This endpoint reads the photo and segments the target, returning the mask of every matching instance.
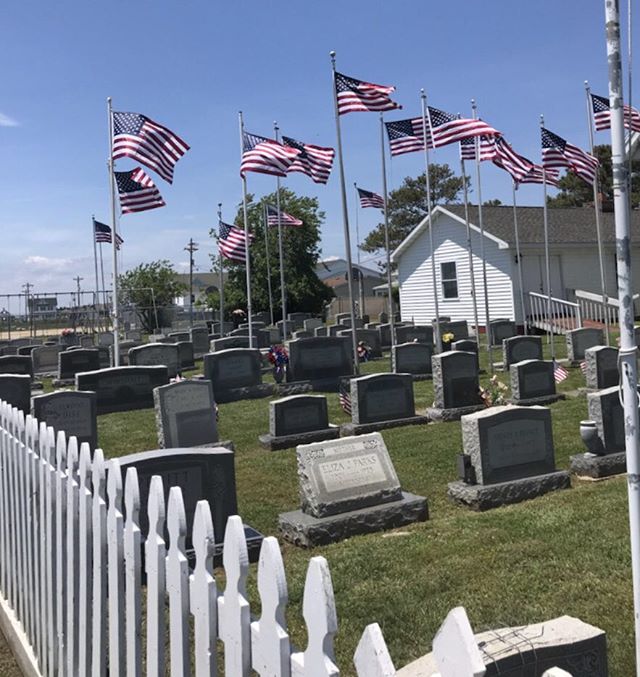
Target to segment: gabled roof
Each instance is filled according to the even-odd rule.
[[[595,211],[592,206],[579,208],[548,208],[548,231],[550,244],[596,245]],[[499,243],[500,248],[511,247],[515,245],[514,228],[514,215],[512,206],[483,206],[482,210],[485,235]],[[542,245],[544,241],[543,207],[522,206],[517,208],[518,230],[521,245]],[[604,243],[615,243],[615,231],[614,214],[610,212],[600,212],[602,239]],[[429,227],[427,217],[411,232],[392,254],[393,261],[397,260],[402,254],[421,233]],[[464,224],[465,210],[463,205],[436,206],[432,212],[432,220],[439,215],[445,214]],[[631,240],[640,243],[640,210],[631,210]],[[478,210],[476,206],[469,206],[470,227],[478,232]],[[433,221],[436,228],[437,221]]]

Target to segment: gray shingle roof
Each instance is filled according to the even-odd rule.
[[[596,244],[595,216],[594,209],[590,208],[548,208],[549,243],[554,244]],[[510,244],[514,243],[513,207],[509,206],[484,206],[482,211],[485,230]],[[540,244],[544,243],[543,226],[543,208],[525,206],[517,208],[520,244]],[[603,243],[615,243],[614,214],[609,212],[601,213],[601,224]],[[640,211],[631,211],[631,240],[640,243]],[[443,205],[443,208],[463,219],[465,215],[463,205]],[[477,207],[469,207],[470,222],[478,227]]]

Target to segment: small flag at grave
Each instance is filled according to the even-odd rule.
[[[586,360],[584,360],[580,362],[580,368],[583,374],[586,374],[587,369],[587,365]]]
[[[569,375],[568,370],[564,368],[561,364],[554,360],[554,379],[556,383],[560,383],[566,379]]]
[[[339,400],[341,407],[346,414],[351,415],[351,399],[347,383],[341,380],[340,384],[339,395]]]

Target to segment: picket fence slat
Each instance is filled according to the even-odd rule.
[[[66,609],[66,659],[65,666],[67,675],[78,674],[78,643],[77,638],[79,607],[79,582],[80,578],[78,540],[77,532],[79,523],[78,518],[79,493],[78,476],[78,453],[77,440],[74,436],[70,438],[67,450],[67,476],[68,480],[66,498],[67,503],[66,522],[66,549],[67,583],[66,590],[67,596]]]
[[[91,647],[91,674],[95,677],[105,677],[107,669],[107,653],[103,638],[106,633],[107,624],[106,620],[107,610],[105,600],[105,594],[107,587],[107,530],[106,485],[106,467],[102,450],[96,449],[93,456],[92,467],[92,483],[93,493],[91,513],[92,523],[92,589],[91,596],[92,600]]]
[[[107,554],[108,584],[109,650],[109,677],[124,677],[126,656],[124,607],[125,603],[124,578],[124,527],[122,478],[120,465],[118,459],[112,459],[109,464],[107,483],[108,506],[107,511],[107,530],[109,546]]]
[[[126,515],[124,533],[125,589],[126,673],[127,677],[141,677],[142,671],[141,626],[142,622],[141,607],[141,534],[139,525],[140,503],[140,495],[137,471],[135,467],[129,467],[127,471],[125,482],[125,505]]]
[[[91,604],[93,587],[92,528],[92,495],[90,487],[90,479],[91,459],[88,444],[82,444],[80,450],[79,461],[78,542],[78,570],[83,574],[79,576],[78,627],[78,677],[83,677],[90,674],[91,666],[91,637],[92,621]]]
[[[356,649],[354,657],[354,664],[358,677],[392,677],[397,673],[390,656],[380,627],[376,622],[366,627]]]
[[[66,520],[66,453],[67,445],[66,436],[63,431],[59,431],[56,440],[55,496],[55,514],[54,525],[56,582],[55,591],[56,627],[56,648],[57,656],[56,675],[63,675],[65,660],[65,621],[66,607],[65,603],[66,573],[64,550],[61,546],[64,542],[64,527]]]

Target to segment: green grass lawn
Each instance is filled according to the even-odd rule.
[[[428,497],[430,520],[391,532],[366,535],[312,550],[302,550],[282,542],[290,599],[288,617],[293,643],[302,647],[306,641],[300,606],[308,558],[317,554],[327,558],[331,570],[340,624],[335,647],[343,674],[353,674],[350,661],[363,628],[374,621],[380,624],[397,668],[429,651],[434,634],[452,606],[464,605],[475,631],[539,621],[569,614],[605,629],[609,640],[610,675],[628,676],[634,673],[633,618],[626,487],[623,477],[599,482],[573,482],[573,487],[525,503],[479,514],[455,506],[446,499],[447,483],[456,479],[455,455],[462,450],[460,423],[450,422],[393,429],[382,433],[404,490]],[[259,448],[257,436],[268,430],[268,400],[253,400],[220,405],[220,437],[235,442],[238,504],[243,519],[266,535],[276,535],[278,513],[299,508],[295,450],[268,452]],[[99,442],[108,458],[157,447],[153,409],[99,416]],[[578,425],[588,412],[584,394],[551,405],[557,465],[561,470],[569,467],[569,455],[582,451]],[[417,412],[432,404],[433,389],[431,381],[415,382]],[[558,387],[560,391],[573,393],[585,384],[580,369],[570,369],[570,377]],[[347,422],[336,394],[328,393],[331,423]],[[365,374],[389,369],[388,357],[362,366]],[[251,571],[252,612],[260,613],[255,584],[255,566]],[[557,339],[557,357],[565,357],[564,339]],[[497,371],[499,379],[508,384],[508,375]],[[486,367],[486,354],[481,354],[481,366]]]

